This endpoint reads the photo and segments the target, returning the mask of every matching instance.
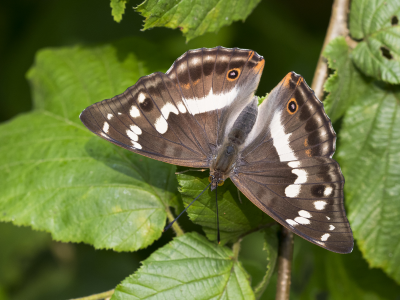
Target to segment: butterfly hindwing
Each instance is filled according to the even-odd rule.
[[[343,253],[351,252],[353,245],[353,237],[346,215],[343,203],[343,191],[344,179],[338,163],[331,158],[334,152],[336,136],[329,119],[324,112],[322,103],[317,99],[302,77],[292,72],[288,74],[280,84],[272,91],[267,99],[259,107],[259,116],[253,129],[251,138],[242,152],[240,165],[235,170],[235,174],[231,175],[231,179],[240,190],[256,205],[284,226],[310,241],[332,251]]]

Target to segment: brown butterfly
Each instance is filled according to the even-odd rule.
[[[252,50],[217,48],[190,50],[178,58],[166,73],[157,72],[141,78],[138,82],[123,93],[112,98],[94,104],[84,110],[80,117],[85,126],[100,137],[131,151],[161,161],[182,166],[210,169],[210,183],[212,191],[229,177],[245,196],[258,207],[288,229],[311,242],[334,252],[349,253],[353,247],[353,237],[343,204],[343,193],[344,179],[338,163],[332,159],[335,148],[336,135],[321,103],[301,76],[293,72],[287,75],[259,106],[255,94],[266,61]]]

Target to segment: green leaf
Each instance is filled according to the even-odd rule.
[[[239,236],[268,222],[272,222],[271,218],[259,209],[242,194],[238,197],[238,189],[228,178],[223,185],[217,188],[218,194],[218,202],[219,224],[221,243],[224,244],[230,241],[236,241]],[[217,235],[216,198],[216,193],[209,188],[189,208],[187,211],[190,219],[195,223],[201,225],[208,238],[212,241],[217,241]],[[181,195],[185,206],[189,205],[209,184],[208,177],[208,171],[203,172],[189,172],[178,175],[178,179]]]
[[[127,0],[111,0],[110,7],[111,5],[112,11],[112,16],[113,16],[115,21],[119,23],[122,19],[122,15],[124,14],[126,6],[126,3],[129,1]]]
[[[233,1],[225,0],[157,0],[146,0],[135,9],[146,18],[143,30],[155,27],[179,28],[182,32],[188,41],[207,32],[216,32],[223,26],[230,25],[233,21],[242,20],[244,21],[261,0],[237,0]]]
[[[265,231],[265,236],[264,249],[267,253],[268,262],[267,269],[263,278],[259,284],[254,288],[254,292],[256,297],[256,299],[260,299],[269,284],[276,265],[278,254],[278,245],[277,226]]]
[[[291,295],[291,299],[301,299],[305,300],[314,299],[328,299],[333,300],[352,299],[379,300],[398,299],[400,295],[400,287],[380,269],[371,269],[356,245],[351,254],[344,255],[331,252],[311,244],[304,240],[296,237],[295,240],[295,249],[294,264],[292,274],[292,291],[296,295]]]
[[[400,233],[400,220],[397,215],[400,210],[400,204],[398,200],[400,196],[400,135],[400,88],[365,82],[368,87],[366,93],[354,100],[353,104],[344,115],[337,154],[337,158],[340,163],[346,180],[345,189],[346,202],[348,209],[348,217],[359,246],[365,257],[372,267],[381,267],[394,279],[400,282],[400,254],[397,250]]]
[[[93,135],[82,125],[78,117],[80,112],[88,105],[120,93],[137,81],[140,76],[150,72],[146,59],[138,59],[142,54],[127,53],[123,48],[106,46],[91,48],[79,47],[43,50],[38,53],[34,66],[27,74],[33,89],[35,111],[18,117],[0,127],[0,170],[0,219],[50,232],[55,240],[90,243],[97,248],[112,248],[119,251],[131,251],[146,247],[161,236],[167,214],[166,210],[169,204],[175,205],[177,200],[177,183],[174,175],[175,167],[140,156],[115,146]],[[153,61],[159,59],[150,55],[148,59]],[[131,40],[135,44],[141,41]]]
[[[26,227],[16,227],[9,223],[0,223],[0,268],[2,271],[0,274],[0,285],[14,285],[21,281],[24,272],[26,272],[29,267],[32,267],[34,257],[48,246],[51,241],[49,235],[42,232],[35,232]]]
[[[355,67],[349,56],[350,50],[344,38],[343,37],[339,37],[329,43],[326,48],[323,54],[328,60],[329,68],[336,70],[327,80],[324,87],[329,94],[324,101],[325,112],[326,111],[332,122],[338,121],[352,104],[354,100],[358,98],[368,87],[363,83],[367,80]]]
[[[400,191],[398,183],[400,179],[400,88],[377,82],[359,75],[345,56],[349,52],[346,48],[343,38],[339,38],[330,44],[328,55],[333,67],[339,68],[334,76],[335,84],[329,83],[332,95],[340,94],[341,98],[337,105],[341,114],[336,113],[336,119],[343,115],[336,157],[340,164],[346,181],[345,188],[345,195],[348,217],[355,237],[362,252],[372,267],[380,267],[400,283],[400,254],[397,250],[397,242],[400,238],[400,219],[396,216],[400,208]],[[347,93],[340,93],[341,86],[346,86]],[[346,108],[342,111],[340,106],[345,104]]]
[[[352,52],[352,58],[356,65],[366,74],[372,76],[377,79],[396,84],[400,84],[400,27],[397,23],[400,15],[400,0],[389,1],[383,0],[352,0],[350,16],[350,32],[353,38],[362,40]]]
[[[126,279],[117,287],[111,300],[149,299],[254,299],[254,295],[251,289],[248,276],[241,265],[233,255],[232,251],[226,247],[220,246],[210,242],[204,237],[196,233],[188,233],[183,236],[176,238],[169,244],[157,250],[147,259],[143,261],[143,265],[137,272]]]
[[[258,100],[258,105],[259,105],[267,98],[269,93],[265,94],[267,95],[261,97],[257,96]]]

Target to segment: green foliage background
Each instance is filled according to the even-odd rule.
[[[232,244],[244,233],[269,223],[270,219],[242,196],[240,201],[235,188],[228,182],[219,190],[222,246],[216,246],[215,207],[210,193],[205,193],[179,222],[188,233],[173,240],[172,231],[161,233],[167,217],[172,218],[169,206],[176,214],[207,185],[207,172],[190,172],[175,176],[176,167],[150,160],[123,150],[93,136],[78,120],[79,113],[88,105],[120,93],[142,76],[155,71],[165,71],[175,59],[189,49],[218,46],[250,48],[265,56],[266,64],[257,94],[265,96],[290,70],[302,74],[310,85],[330,16],[332,1],[214,1],[187,1],[148,0],[142,4],[138,1],[114,0],[107,2],[70,0],[53,2],[26,0],[0,3],[0,122],[0,198],[0,277],[0,299],[64,299],[80,297],[118,287],[112,299],[141,299],[152,295],[168,298],[274,299],[276,279],[274,271],[277,248],[276,226],[247,236],[242,240],[240,252]],[[291,299],[400,299],[400,254],[398,248],[400,237],[400,151],[399,68],[400,28],[393,17],[400,18],[400,1],[354,0],[351,7],[350,34],[359,42],[353,50],[342,37],[332,41],[325,51],[332,73],[325,87],[328,94],[324,104],[339,136],[336,158],[340,163],[346,179],[346,206],[356,241],[354,252],[346,256],[332,253],[299,238],[295,238],[295,249]]]

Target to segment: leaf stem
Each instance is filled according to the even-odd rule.
[[[242,238],[240,238],[233,244],[232,248],[234,260],[235,259],[237,262],[239,254],[241,246]]]
[[[99,300],[103,299],[107,300],[110,299],[114,292],[114,289],[109,291],[97,294],[95,294],[90,296],[79,298],[75,298],[70,300]]]
[[[278,264],[278,274],[277,285],[276,300],[289,300],[290,293],[291,275],[291,268],[293,252],[293,233],[289,230],[282,226],[279,243]]]
[[[184,233],[183,229],[180,227],[177,221],[176,220],[172,226],[172,228],[175,232],[177,237],[178,236],[182,236]],[[169,206],[167,204],[165,207],[167,215],[168,221],[168,223],[172,222],[176,219],[175,218],[171,211]]]
[[[320,55],[316,69],[314,75],[311,87],[314,91],[316,96],[321,100],[322,100],[324,93],[324,83],[327,77],[328,73],[328,68],[326,59],[322,56],[325,49],[329,42],[337,37],[342,36],[348,36],[349,32],[347,25],[349,6],[350,0],[335,0],[333,4],[331,16],[329,24],[325,38]]]

